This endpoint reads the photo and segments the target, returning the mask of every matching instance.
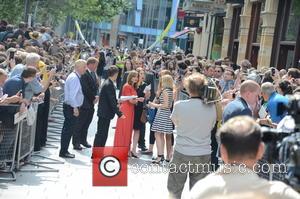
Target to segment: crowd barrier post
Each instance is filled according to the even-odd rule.
[[[30,148],[30,152],[24,151],[21,150],[19,154],[20,154],[18,161],[18,163],[17,170],[23,172],[58,172],[59,170],[42,164],[64,164],[63,162],[52,158],[50,158],[40,154],[40,152],[34,152],[34,142],[36,131],[36,122],[38,118],[35,117],[35,121],[32,125],[29,125],[27,121],[24,120],[22,126],[20,135],[21,139],[19,140],[24,140],[23,136],[30,134],[30,147],[26,147]],[[24,161],[24,162],[22,166],[28,165],[32,165],[36,168],[28,168],[30,169],[20,167],[20,161]],[[32,103],[32,108],[33,106],[35,116],[37,115],[38,104],[36,103]],[[32,158],[34,157],[38,157],[44,159],[48,160],[46,161],[33,161]],[[20,142],[20,146],[24,145],[24,143]],[[26,149],[24,146],[23,149]],[[22,147],[19,148],[22,149]],[[24,155],[26,154],[27,156]]]
[[[26,114],[22,114],[18,113],[19,107],[21,106],[17,105],[1,105],[0,108],[0,173],[5,174],[9,174],[12,176],[8,177],[0,177],[0,180],[11,180],[15,181],[16,179],[16,175],[14,170],[15,168],[15,161],[18,144],[18,139],[21,121],[23,117],[24,118]]]

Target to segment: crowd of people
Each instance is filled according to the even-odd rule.
[[[49,114],[49,104],[52,99],[50,90],[57,85],[64,85],[64,99],[63,112],[65,117],[61,137],[60,158],[75,158],[75,155],[69,152],[69,145],[72,139],[73,149],[80,150],[93,146],[87,140],[88,129],[93,117],[96,104],[98,108],[98,122],[93,147],[105,147],[111,121],[116,114],[118,118],[115,128],[114,146],[127,147],[129,157],[138,158],[142,154],[153,155],[152,163],[161,165],[168,164],[180,165],[184,163],[199,164],[213,164],[217,170],[221,158],[225,164],[244,163],[250,168],[262,157],[264,150],[261,138],[260,125],[276,128],[287,114],[287,111],[278,111],[277,107],[289,103],[287,96],[300,93],[300,70],[296,67],[278,70],[274,67],[255,69],[248,60],[242,60],[240,64],[232,63],[229,57],[217,60],[213,60],[180,52],[165,53],[161,51],[139,50],[123,51],[119,49],[94,47],[90,49],[71,46],[68,38],[60,38],[48,27],[27,27],[22,21],[16,29],[4,21],[0,21],[0,104],[19,104],[21,113],[27,110],[31,102],[39,101],[35,145],[35,150],[40,150],[46,143]],[[274,198],[300,198],[299,194],[285,184],[269,182],[251,174],[247,175],[237,174],[226,174],[221,166],[215,173],[209,174],[202,172],[194,173],[189,171],[169,173],[168,180],[168,189],[172,198],[180,198],[186,181],[188,178],[192,196],[197,199],[215,195],[253,192]],[[206,97],[209,88],[217,100],[210,102]],[[11,110],[1,107],[1,120],[5,120],[5,115]],[[150,123],[150,132],[146,132],[146,122]],[[145,144],[145,136],[149,134],[149,145]],[[118,97],[115,88],[120,89]]]

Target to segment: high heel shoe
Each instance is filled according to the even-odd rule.
[[[164,160],[164,155],[157,155],[159,156],[155,159],[157,160],[152,161],[153,164],[159,164],[163,162]]]
[[[136,158],[140,158],[136,155],[135,155],[131,150],[131,157]]]

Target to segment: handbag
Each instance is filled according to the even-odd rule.
[[[151,125],[154,121],[156,115],[157,109],[149,108],[148,107],[147,112],[148,120]]]
[[[140,119],[140,120],[142,123],[146,123],[148,121],[147,117],[147,113],[146,109],[143,109]]]
[[[37,103],[32,103],[28,109],[26,118],[27,120],[27,122],[28,126],[32,126],[34,123],[36,119],[37,115],[37,105],[38,107]]]

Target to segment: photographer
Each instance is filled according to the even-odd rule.
[[[177,135],[173,158],[170,164],[174,164],[178,170],[181,164],[186,164],[190,163],[195,164],[209,164],[211,157],[211,132],[216,122],[216,110],[215,105],[204,105],[203,100],[204,84],[206,84],[205,77],[198,73],[196,73],[191,75],[184,80],[184,84],[191,98],[187,100],[182,100],[175,103],[171,118],[175,126],[175,132]],[[205,176],[205,173],[188,171],[184,172],[169,173],[168,180],[168,189],[172,198],[180,198],[188,175],[190,180],[189,184],[191,189],[197,181]]]
[[[268,181],[265,179],[259,177],[254,170],[258,160],[262,158],[264,151],[264,145],[262,142],[262,136],[260,126],[251,118],[247,116],[240,116],[231,119],[222,126],[219,132],[221,143],[221,157],[225,164],[219,168],[216,172],[211,174],[196,183],[191,192],[191,198],[195,199],[210,198],[217,195],[221,198],[230,194],[237,194],[238,197],[240,193],[248,192],[263,195],[267,198],[278,199],[284,198],[287,199],[296,199],[300,198],[300,195],[290,187],[281,182],[273,181]]]

